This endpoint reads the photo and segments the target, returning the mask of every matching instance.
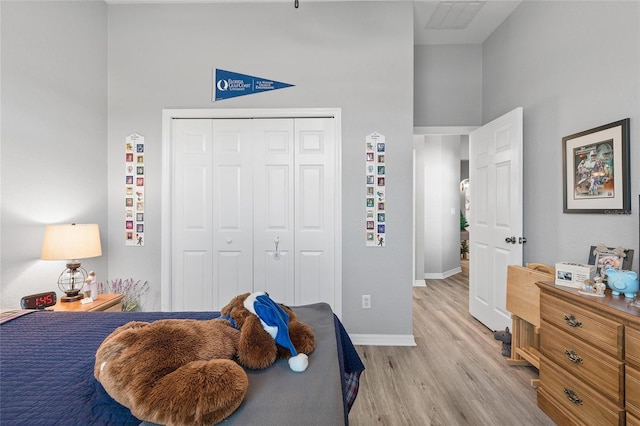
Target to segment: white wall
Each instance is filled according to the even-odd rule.
[[[539,262],[553,265],[556,261],[587,262],[590,246],[599,244],[636,249],[633,269],[638,271],[638,222],[640,179],[640,150],[637,143],[640,130],[640,1],[525,1],[515,11],[489,38],[483,45],[483,122],[487,122],[518,106],[524,107],[524,231],[528,241],[524,249],[524,262]],[[632,215],[563,214],[561,146],[562,137],[622,119],[631,117],[631,171]]]
[[[2,1],[1,6],[1,109],[2,113],[1,142],[1,237],[0,308],[17,308],[22,296],[40,292],[57,290],[57,278],[66,266],[64,261],[39,261],[45,223],[96,223],[100,225],[104,256],[82,261],[84,268],[96,271],[98,278],[106,278],[108,261],[106,132],[107,128],[107,22],[106,5],[101,2],[12,2]]]

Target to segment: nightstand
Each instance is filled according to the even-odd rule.
[[[51,308],[55,311],[82,312],[94,312],[98,311],[117,312],[122,311],[122,302],[123,294],[98,294],[97,299],[90,303],[82,304],[80,300],[72,302],[61,302],[60,300]]]

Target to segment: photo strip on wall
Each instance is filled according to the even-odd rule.
[[[144,222],[145,208],[145,141],[144,136],[134,133],[126,137],[125,154],[125,246],[144,246],[144,238],[145,226]]]
[[[386,152],[386,144],[384,135],[374,132],[366,137],[366,245],[368,247],[385,247],[386,243],[386,189],[387,183],[385,158]]]

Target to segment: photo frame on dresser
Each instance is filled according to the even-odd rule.
[[[630,119],[626,118],[618,121],[570,135],[562,138],[563,196],[563,213],[574,213],[627,214],[631,211],[629,130]]]
[[[633,261],[634,250],[632,249],[607,247],[603,245],[598,245],[596,246],[591,246],[589,254],[588,265],[596,265],[596,274],[602,276],[601,269],[604,268],[612,268],[618,270],[631,270]]]

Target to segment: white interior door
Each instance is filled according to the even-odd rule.
[[[286,119],[189,119],[173,120],[173,192],[171,310],[217,310],[238,294],[248,291],[267,291],[275,300],[295,305],[325,301],[335,308],[339,291],[335,284],[336,184],[336,131],[334,118]]]
[[[510,314],[506,309],[506,286],[507,266],[511,264],[522,265],[522,154],[523,132],[523,108],[517,108],[470,133],[469,149],[470,153],[469,173],[472,192],[470,214],[470,262],[469,285],[469,308],[471,315],[493,330],[501,330],[512,324]]]

